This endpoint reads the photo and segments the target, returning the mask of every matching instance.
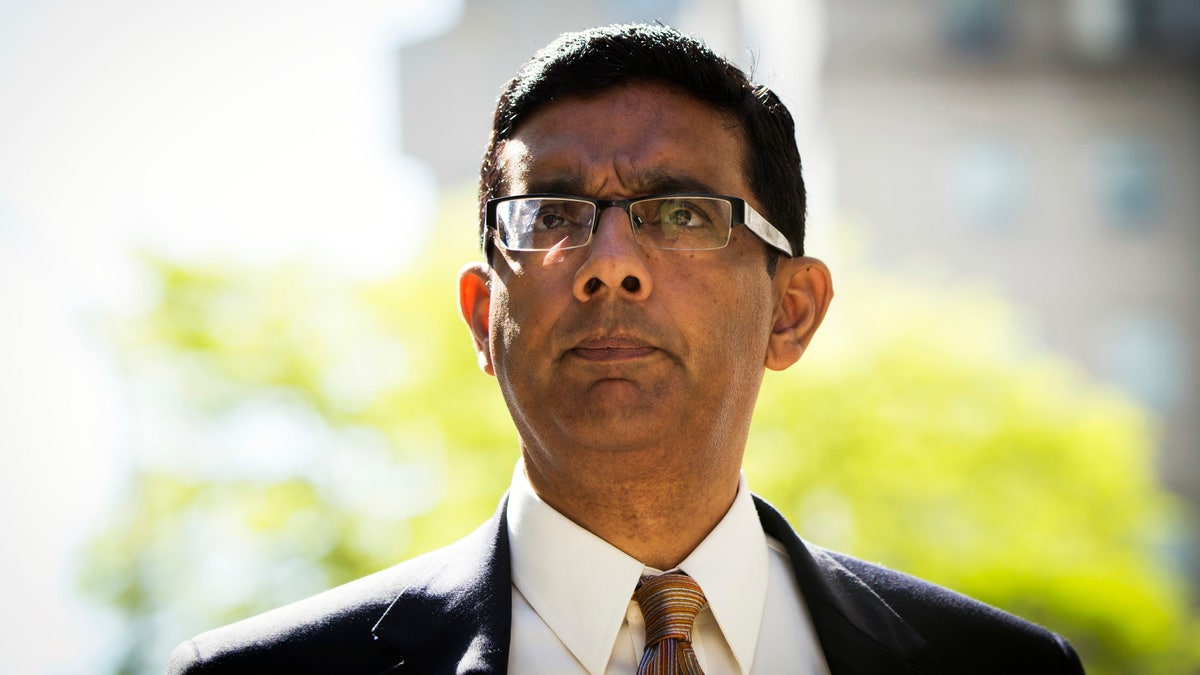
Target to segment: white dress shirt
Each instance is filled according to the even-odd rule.
[[[525,474],[523,463],[518,461],[510,490],[507,513],[512,560],[513,619],[508,666],[510,673],[634,673],[644,648],[644,618],[632,595],[641,576],[663,572],[648,567],[561,515],[536,495]],[[678,568],[695,578],[708,602],[696,619],[692,640],[699,662],[708,675],[727,673],[807,673],[827,675],[828,670],[784,547],[763,533],[743,475],[735,501],[723,519]]]

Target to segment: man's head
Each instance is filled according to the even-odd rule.
[[[645,82],[680,91],[720,111],[743,138],[745,148],[739,167],[763,207],[763,215],[788,237],[794,255],[803,255],[806,199],[800,159],[795,140],[793,118],[777,96],[766,87],[753,84],[742,71],[694,39],[667,27],[647,25],[615,25],[562,35],[540,51],[523,66],[502,92],[495,111],[491,136],[481,168],[480,200],[481,228],[485,200],[509,193],[506,179],[497,161],[500,150],[529,116],[548,103],[568,96],[587,97],[624,84]],[[481,229],[485,249],[490,260],[493,244],[488,233]]]
[[[493,240],[488,264],[471,264],[460,274],[460,310],[472,333],[481,368],[496,376],[519,434],[527,473],[541,496],[568,515],[580,495],[599,494],[648,474],[667,475],[718,501],[732,499],[753,409],[765,368],[785,369],[799,358],[820,323],[832,294],[828,271],[817,259],[776,254],[769,224],[706,210],[719,200],[771,218],[790,241],[777,246],[798,253],[803,225],[803,193],[790,118],[781,105],[694,41],[663,27],[611,27],[560,39],[525,67],[501,100],[484,176],[483,194],[505,198],[520,227],[505,226],[505,239],[496,239],[496,206],[488,210],[485,228]],[[649,228],[714,229],[718,245],[682,245]],[[768,154],[790,181],[759,166]],[[753,140],[784,135],[759,152],[750,150]],[[761,184],[791,186],[769,190],[779,198],[769,206]],[[646,212],[646,197],[663,212]],[[796,214],[790,223],[779,221],[789,209]],[[667,78],[673,72],[688,85]]]

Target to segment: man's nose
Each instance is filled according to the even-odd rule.
[[[652,281],[647,264],[644,250],[635,238],[627,211],[617,207],[611,207],[601,211],[597,216],[599,220],[585,259],[576,274],[573,289],[576,298],[582,302],[610,293],[632,300],[639,300],[648,297],[652,289]]]

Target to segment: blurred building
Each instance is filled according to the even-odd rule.
[[[952,281],[987,282],[999,288],[1028,314],[1035,338],[1053,350],[1069,355],[1098,377],[1126,389],[1162,417],[1161,472],[1170,486],[1200,504],[1200,381],[1200,120],[1200,2],[1193,0],[839,0],[826,2],[827,46],[821,105],[834,148],[840,216],[867,229],[872,257],[879,265],[903,271],[934,266]]]
[[[561,32],[617,22],[662,20],[675,26],[681,0],[584,0],[566,3],[543,0],[464,0],[458,22],[449,30],[426,41],[405,45],[400,49],[402,138],[404,153],[421,159],[433,170],[441,186],[477,181],[479,165],[491,126],[491,114],[502,87],[524,61]]]
[[[658,19],[703,36],[715,49],[744,64],[747,44],[770,58],[757,69],[774,87],[779,73],[813,71],[817,77],[783,93],[800,121],[802,151],[817,173],[829,171],[831,190],[816,196],[837,205],[826,217],[865,232],[872,261],[898,272],[933,269],[949,282],[991,283],[1024,310],[1036,339],[1138,397],[1162,416],[1162,471],[1169,485],[1200,504],[1200,267],[1195,262],[1200,245],[1200,0],[779,0],[585,0],[567,5],[546,0],[467,0],[457,25],[442,35],[400,49],[404,152],[428,162],[443,185],[474,181],[496,97],[503,83],[532,52],[562,31],[617,21]],[[797,63],[795,45],[815,34],[825,46],[820,65]],[[828,156],[806,145],[806,126],[825,130]],[[823,30],[787,22],[816,21]]]

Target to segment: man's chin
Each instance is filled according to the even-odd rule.
[[[633,451],[661,443],[669,432],[671,415],[660,409],[646,406],[621,406],[610,400],[600,405],[578,410],[561,420],[558,425],[568,441],[568,446],[577,449],[587,448],[614,453]]]

